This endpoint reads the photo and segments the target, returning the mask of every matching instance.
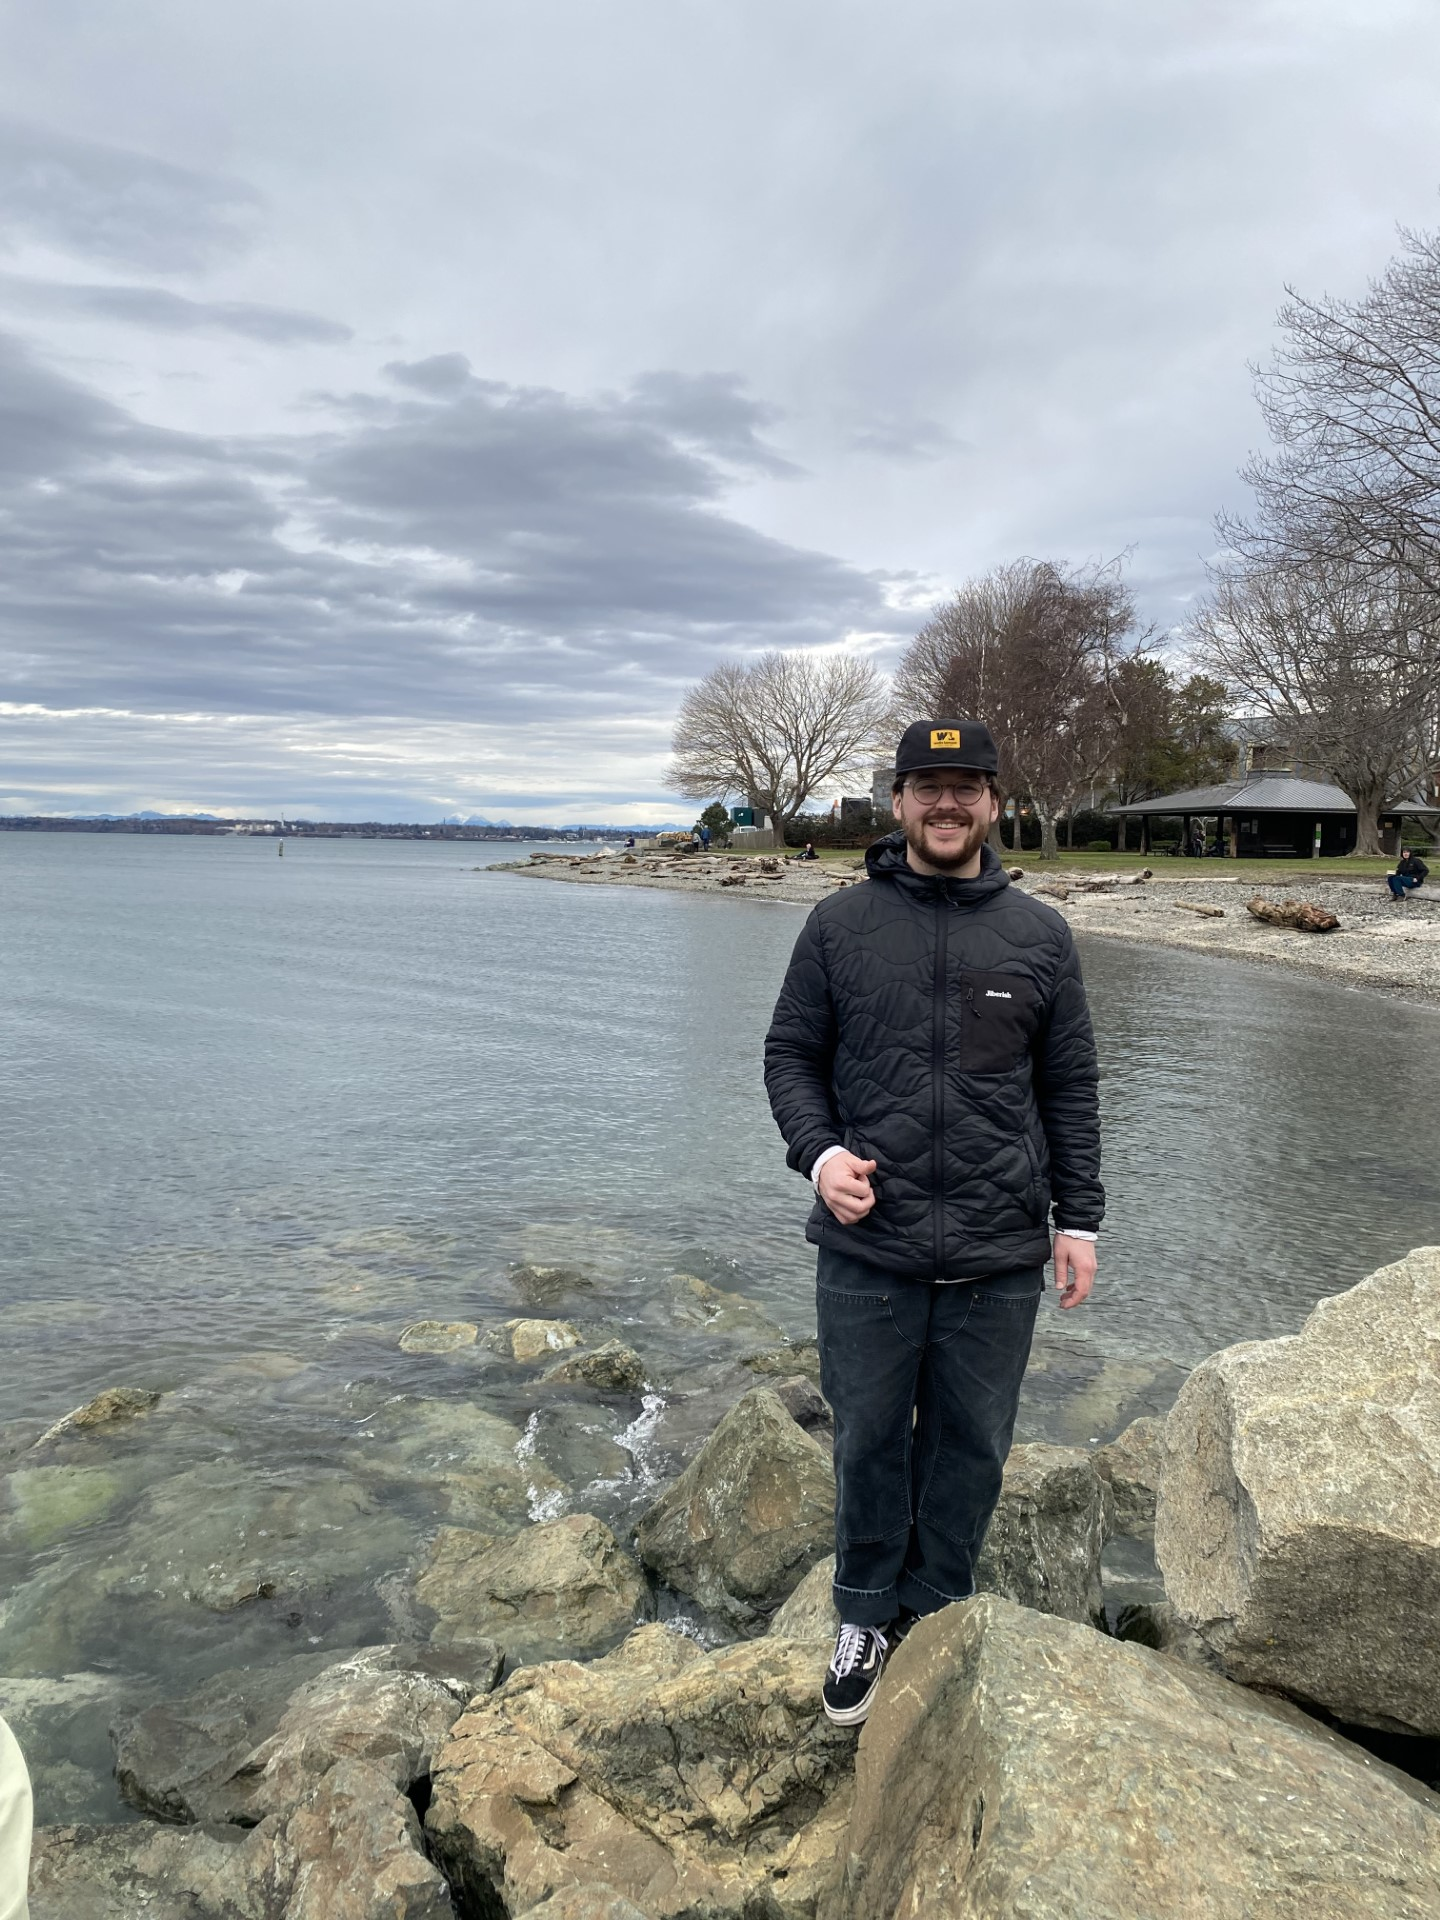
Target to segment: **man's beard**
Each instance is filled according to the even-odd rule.
[[[927,829],[934,823],[928,820],[905,822],[906,842],[922,861],[940,871],[949,871],[966,865],[989,838],[989,822],[981,816],[972,816],[968,823],[968,831],[963,831],[964,823],[953,823],[962,825],[963,836],[953,849],[936,849],[926,844]]]

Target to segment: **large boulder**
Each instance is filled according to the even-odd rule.
[[[1410,1734],[1440,1736],[1440,1313],[1440,1248],[1422,1248],[1318,1306],[1295,1337],[1230,1347],[1197,1367],[1170,1413],[1156,1527],[1156,1551],[1169,1598],[1220,1657],[1231,1676],[1319,1704],[1343,1721]]]
[[[609,1527],[591,1515],[577,1514],[538,1524],[501,1543],[458,1528],[440,1528],[416,1587],[416,1597],[439,1616],[431,1637],[435,1647],[473,1647],[478,1641],[499,1640],[511,1662],[587,1657],[607,1651],[654,1610],[644,1574],[617,1543]]]
[[[861,1740],[843,1886],[822,1910],[825,1920],[869,1920],[901,1914],[942,1920],[1135,1920],[1138,1915],[1191,1920],[1426,1920],[1440,1910],[1440,1798],[1286,1706],[1132,1644],[986,1596],[948,1608],[919,1624],[896,1652]]]
[[[328,1771],[299,1805],[248,1830],[159,1827],[145,1823],[106,1828],[54,1828],[36,1831],[29,1920],[207,1920],[454,1920],[449,1887],[422,1849],[419,1824],[412,1804],[391,1785],[383,1770],[350,1758]]]
[[[708,1920],[808,1920],[840,1857],[855,1737],[825,1720],[818,1695],[822,1664],[812,1647],[767,1637],[711,1654],[666,1626],[646,1626],[608,1656],[586,1667],[567,1661],[525,1669],[459,1720],[436,1765],[426,1835],[466,1911],[521,1914],[574,1888],[556,1915],[611,1915],[603,1900],[619,1897],[653,1920],[704,1914]]]
[[[761,1386],[750,1391],[724,1416],[684,1472],[643,1515],[636,1533],[641,1559],[667,1583],[742,1629],[753,1630],[786,1598],[815,1560],[833,1545],[835,1482],[828,1453],[800,1428],[773,1390]]]
[[[1153,1536],[1158,1487],[1165,1453],[1164,1421],[1153,1416],[1143,1416],[1131,1422],[1115,1439],[1098,1448],[1092,1456],[1096,1470],[1111,1488],[1114,1505],[1114,1531],[1119,1536],[1144,1540]]]
[[[1018,1604],[1094,1625],[1102,1621],[1101,1556],[1110,1530],[1112,1505],[1109,1489],[1096,1471],[1092,1456],[1083,1449],[1033,1443],[1014,1447],[1005,1465],[1001,1494],[976,1569],[977,1590],[1002,1594]]]
[[[256,1822],[264,1814],[293,1806],[342,1758],[360,1757],[384,1770],[396,1788],[407,1793],[428,1775],[435,1750],[468,1700],[495,1685],[501,1660],[495,1647],[456,1661],[421,1646],[367,1647],[337,1662],[332,1653],[297,1656],[274,1667],[221,1673],[187,1696],[120,1717],[111,1728],[117,1782],[124,1797],[141,1810],[173,1822]]]

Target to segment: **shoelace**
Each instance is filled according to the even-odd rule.
[[[873,1637],[882,1654],[887,1648],[888,1643],[885,1635],[879,1629],[842,1624],[838,1638],[835,1654],[830,1665],[838,1678],[843,1678],[861,1662],[867,1636]]]

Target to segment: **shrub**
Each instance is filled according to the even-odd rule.
[[[1092,839],[1086,843],[1086,850],[1092,853],[1109,853],[1114,851],[1113,843],[1108,839]]]

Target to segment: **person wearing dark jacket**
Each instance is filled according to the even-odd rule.
[[[1402,847],[1400,859],[1394,872],[1386,876],[1388,886],[1394,899],[1401,902],[1428,878],[1428,865],[1408,847]]]
[[[892,805],[900,829],[868,849],[868,882],[822,899],[798,937],[765,1044],[765,1084],[790,1165],[816,1186],[806,1237],[817,1245],[817,1312],[822,1388],[836,1416],[836,1607],[842,1623],[822,1691],[827,1715],[855,1726],[867,1716],[890,1645],[910,1621],[974,1592],[974,1567],[998,1497],[1051,1244],[1048,1220],[1053,1203],[1059,1304],[1076,1307],[1091,1291],[1102,1210],[1095,1044],[1073,939],[1059,914],[1013,887],[986,838],[999,810],[996,748],[987,728],[974,721],[920,721],[905,731],[896,760]]]

